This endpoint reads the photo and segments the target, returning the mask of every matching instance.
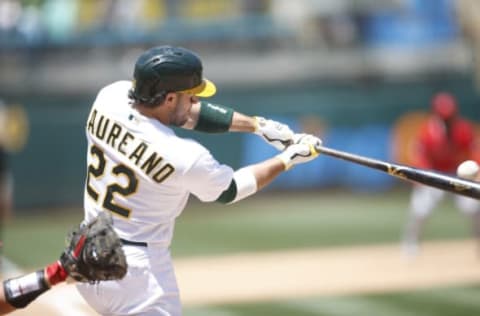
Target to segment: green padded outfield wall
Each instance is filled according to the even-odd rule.
[[[366,82],[355,84],[327,84],[323,82],[313,82],[302,84],[251,88],[247,87],[233,88],[219,86],[218,95],[210,101],[232,106],[247,114],[281,117],[295,118],[313,114],[323,118],[330,128],[338,126],[358,126],[380,124],[391,124],[402,114],[412,110],[427,109],[430,96],[438,90],[449,90],[457,95],[463,114],[473,119],[480,119],[479,98],[470,78],[459,76],[422,82]],[[57,207],[82,204],[85,173],[85,154],[86,144],[84,132],[84,126],[90,105],[94,98],[94,94],[77,96],[10,96],[5,92],[8,102],[22,104],[26,109],[30,123],[29,139],[25,148],[21,152],[10,156],[10,162],[15,176],[15,205],[19,213],[35,207]],[[207,135],[183,131],[179,131],[180,134],[198,139],[207,146],[220,161],[238,168],[240,163],[242,135]]]

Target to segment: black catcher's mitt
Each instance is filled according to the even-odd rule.
[[[93,283],[98,281],[122,279],[125,275],[127,271],[127,265],[125,256],[120,239],[113,229],[112,225],[113,221],[109,212],[102,212],[88,224],[81,224],[70,232],[66,240],[67,246],[60,258],[60,262],[70,277],[80,282],[89,282]]]

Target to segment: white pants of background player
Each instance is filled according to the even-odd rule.
[[[460,195],[451,194],[442,190],[427,186],[419,185],[415,185],[411,196],[410,205],[411,212],[417,217],[428,217],[441,200],[448,194],[454,196],[456,206],[466,215],[471,215],[480,210],[480,201],[476,199],[471,198]]]
[[[128,268],[127,274],[122,280],[101,282],[96,284],[77,283],[77,289],[90,306],[102,315],[130,315],[153,316],[178,316],[182,314],[178,288],[169,249],[164,246],[159,247],[149,244],[148,247],[124,245],[123,247],[127,258]]]
[[[470,198],[460,195],[452,194],[432,187],[420,185],[414,185],[410,201],[410,216],[409,221],[407,224],[404,240],[405,251],[413,254],[417,249],[417,245],[425,220],[433,211],[436,206],[444,199],[446,195],[453,195],[457,207],[466,215],[472,217],[474,228],[474,234],[478,236],[479,232],[480,210],[480,201],[476,199]]]

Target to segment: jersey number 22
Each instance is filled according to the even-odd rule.
[[[123,217],[129,217],[131,210],[114,202],[115,194],[119,194],[125,197],[135,193],[137,191],[138,181],[134,171],[123,164],[117,164],[112,168],[111,173],[117,178],[122,176],[126,178],[126,185],[122,186],[115,182],[108,185],[102,204],[102,207]],[[104,153],[99,147],[93,145],[90,149],[90,153],[97,158],[98,163],[97,165],[89,164],[88,167],[86,183],[86,190],[89,196],[94,200],[98,202],[100,196],[98,192],[91,187],[90,182],[93,178],[98,179],[105,174],[106,161]]]

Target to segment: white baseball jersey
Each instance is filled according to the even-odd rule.
[[[195,141],[177,137],[173,130],[154,119],[141,115],[129,105],[128,92],[132,84],[127,81],[118,81],[102,89],[94,103],[88,119],[86,128],[88,143],[87,163],[88,173],[85,188],[85,206],[88,216],[96,215],[98,211],[105,210],[112,212],[114,216],[114,225],[121,238],[136,241],[163,243],[168,247],[172,236],[173,222],[186,205],[189,194],[193,194],[203,201],[214,201],[229,185],[233,177],[233,170],[228,166],[220,165],[204,147]]]
[[[121,239],[147,243],[149,247],[135,246],[124,246],[129,267],[126,277],[119,281],[109,281],[96,284],[78,284],[77,288],[90,305],[99,313],[111,315],[180,315],[181,311],[177,285],[169,251],[175,219],[183,210],[191,193],[203,201],[214,201],[231,183],[234,171],[229,167],[219,164],[205,148],[195,141],[177,137],[173,130],[154,119],[143,116],[130,105],[128,94],[132,84],[128,81],[119,81],[107,86],[100,91],[92,107],[86,126],[88,143],[87,162],[87,174],[84,200],[85,216],[88,221],[100,211],[110,211],[114,216],[114,226]]]

